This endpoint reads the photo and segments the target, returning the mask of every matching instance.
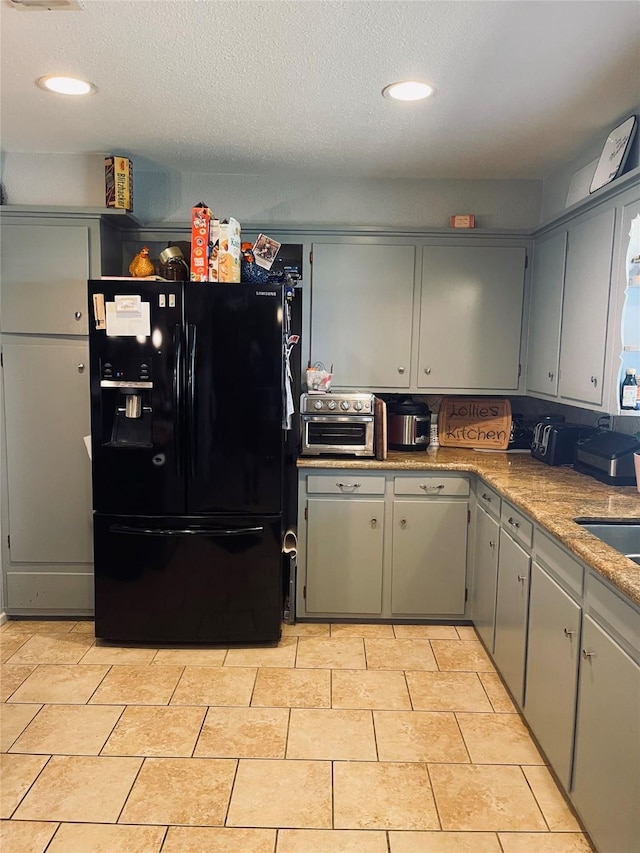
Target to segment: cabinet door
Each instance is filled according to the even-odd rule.
[[[383,528],[384,499],[368,499],[338,500],[309,498],[308,503],[306,568],[306,613],[380,615],[382,603]]]
[[[524,680],[529,583],[530,556],[501,528],[499,550],[494,660],[504,680],[518,704],[522,707],[524,692]]]
[[[615,210],[611,209],[590,217],[569,230],[568,236],[561,337],[559,393],[560,397],[601,406],[603,394],[603,378],[613,243]]]
[[[631,853],[640,850],[640,715],[638,711],[638,700],[640,696],[640,667],[587,615],[583,627],[582,648],[587,656],[581,659],[576,734],[576,743],[572,799],[598,850],[608,853]]]
[[[476,522],[474,558],[474,575],[471,616],[476,630],[491,654],[494,650],[494,639],[497,581],[499,544],[499,523],[478,505],[476,512]]]
[[[87,315],[87,281],[89,277],[89,227],[85,225],[45,225],[8,223],[2,225],[1,234],[2,332],[41,334],[84,335],[88,334]]]
[[[9,528],[12,563],[90,563],[92,559],[92,508],[90,463],[83,439],[90,431],[90,416],[87,343],[74,341],[44,342],[40,339],[24,339],[19,343],[5,339],[3,350],[5,392]]]
[[[415,264],[415,246],[401,245],[326,244],[314,243],[312,271],[311,362],[322,361],[328,369],[332,363],[335,369],[334,388],[409,388]]]
[[[529,329],[529,344],[527,364],[527,391],[557,397],[561,318],[567,233],[563,232],[535,245],[533,259],[532,288]]]
[[[569,790],[571,778],[579,654],[581,608],[553,579],[534,562],[531,574],[526,676],[525,716],[565,790]]]
[[[429,616],[463,614],[465,609],[466,554],[468,503],[444,500],[416,501],[395,499],[393,506],[392,574],[391,609],[393,614]]]
[[[518,388],[519,366],[525,261],[525,248],[465,247],[430,247],[423,247],[423,264],[421,297],[418,386],[432,389],[505,390]]]
[[[618,272],[612,279],[612,290],[611,303],[616,305],[615,317],[620,319],[614,326],[622,333],[614,338],[611,351],[614,357],[613,387],[609,389],[610,407],[608,411],[615,413],[619,411],[620,401],[620,387],[625,377],[626,368],[635,368],[640,372],[640,201],[635,201],[622,207],[618,232],[620,244]],[[634,416],[639,413],[630,413],[627,409],[627,414]]]

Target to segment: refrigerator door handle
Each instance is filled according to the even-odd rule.
[[[174,353],[173,376],[173,424],[174,446],[176,476],[179,480],[182,476],[181,455],[181,419],[180,415],[182,406],[182,376],[181,372],[182,356],[182,340],[181,325],[176,325],[174,331]]]
[[[189,430],[190,460],[191,476],[196,477],[197,447],[196,414],[196,387],[195,378],[197,337],[197,328],[195,324],[188,325],[189,335],[188,372],[187,385],[189,416]]]
[[[210,528],[159,528],[139,527],[121,524],[112,524],[109,528],[109,532],[121,534],[158,536],[176,535],[219,536],[230,536],[260,534],[264,533],[264,526],[259,526],[232,528],[220,528],[216,527]]]

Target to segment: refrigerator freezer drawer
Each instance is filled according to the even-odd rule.
[[[281,516],[231,517],[152,517],[110,516],[95,514],[94,519],[96,637],[123,642],[148,642],[226,644],[275,642],[280,638],[282,613],[281,544]]]

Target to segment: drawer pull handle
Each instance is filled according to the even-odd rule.
[[[514,520],[512,516],[508,519],[508,523],[518,529],[520,528],[520,523]]]
[[[585,649],[583,647],[582,652],[582,656],[584,660],[588,660],[595,655],[593,652],[589,652]]]
[[[497,543],[495,541],[491,540],[489,542],[490,547],[493,549],[495,548]]]
[[[82,312],[78,311],[77,311],[75,312],[74,313],[74,317],[78,322],[82,317]]]
[[[526,582],[528,580],[527,576],[525,576],[518,574],[517,577],[518,581],[522,583]]]
[[[336,486],[341,489],[356,489],[361,487],[361,483],[358,482],[354,483],[346,483],[336,482]]]
[[[402,366],[399,366],[398,369],[398,373],[400,374],[404,374],[405,370],[406,369]]]
[[[404,529],[406,528],[407,522],[406,518],[402,518],[401,520],[400,518],[400,526],[403,530]]]
[[[445,488],[444,484],[433,485],[429,484],[422,483],[418,486],[426,492],[433,493],[437,492]]]
[[[426,367],[425,369],[424,367],[424,373],[428,375],[432,374],[431,373],[431,369],[430,367]]]
[[[565,627],[563,630],[563,632],[565,636],[570,638],[574,636],[576,632],[575,631],[571,631],[569,630]]]
[[[372,518],[370,521],[370,525],[372,529],[375,529],[377,526],[377,518]]]
[[[492,499],[490,495],[486,493],[483,493],[482,495],[482,499],[486,500],[488,502],[492,502]]]

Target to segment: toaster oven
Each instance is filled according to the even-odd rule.
[[[375,456],[374,439],[374,395],[354,392],[345,393],[303,394],[301,398],[301,454],[305,456],[317,455],[371,457]]]

